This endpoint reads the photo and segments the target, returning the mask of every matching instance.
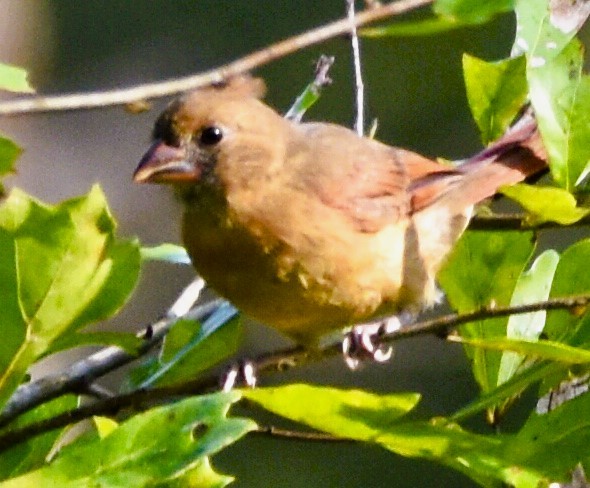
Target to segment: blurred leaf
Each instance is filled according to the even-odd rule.
[[[568,401],[546,414],[540,415],[533,412],[525,424],[516,436],[512,437],[506,446],[506,456],[513,458],[515,464],[526,464],[536,468],[539,472],[554,475],[553,481],[565,481],[572,478],[569,474],[579,462],[586,464],[590,459],[588,448],[590,441],[590,395],[586,394]]]
[[[530,97],[550,160],[551,171],[556,182],[570,190],[581,181],[585,174],[590,157],[590,78],[582,74],[583,60],[583,48],[580,42],[574,37],[579,27],[578,22],[562,22],[563,18],[551,12],[548,0],[519,0],[516,5],[517,23],[517,35],[515,46],[527,54],[529,90]],[[568,7],[572,10],[573,4]]]
[[[389,36],[400,37],[423,36],[437,34],[464,27],[488,22],[498,15],[512,10],[515,0],[437,0],[434,4],[434,10],[438,17],[424,19],[415,21],[397,22],[385,26],[360,29],[360,35],[367,37],[384,37]]]
[[[576,200],[572,194],[566,190],[558,188],[550,187],[535,186],[524,184],[515,184],[515,185],[501,188],[501,193],[516,201],[530,214],[527,218],[527,222],[533,225],[548,222],[555,222],[564,225],[570,225],[580,220],[590,213],[590,209],[578,207]]]
[[[215,473],[209,463],[209,457],[237,440],[257,427],[251,420],[243,418],[228,418],[226,414],[231,404],[241,397],[236,391],[191,398],[163,407],[159,407],[134,416],[121,424],[103,439],[97,438],[90,442],[76,445],[64,450],[54,461],[47,466],[1,484],[2,488],[30,486],[53,486],[68,487],[91,486],[128,487],[168,486],[184,481],[180,486],[219,487],[226,486],[233,478]]]
[[[4,403],[21,381],[28,367],[37,359],[49,352],[54,342],[65,334],[71,333],[92,321],[104,319],[118,310],[124,303],[135,285],[139,269],[139,253],[136,243],[114,240],[115,223],[109,211],[103,193],[95,186],[87,196],[70,200],[56,206],[44,205],[15,188],[0,207],[0,251],[3,257],[0,261],[0,320],[4,325],[4,340],[0,342],[0,406]]]
[[[515,306],[544,301],[548,299],[555,271],[559,261],[559,254],[552,250],[546,250],[533,263],[530,270],[523,272],[517,281],[510,305]],[[534,313],[511,315],[508,320],[506,335],[508,339],[526,339],[530,341],[538,339],[544,328],[546,316],[546,311],[532,312]],[[505,352],[502,356],[498,373],[498,384],[504,383],[513,376],[521,365],[526,356],[512,352]]]
[[[513,351],[522,355],[562,362],[565,364],[581,364],[590,363],[590,351],[586,349],[578,348],[558,342],[544,340],[532,341],[524,339],[511,339],[502,337],[500,338],[487,338],[484,340],[478,339],[456,338],[457,342],[468,344],[474,347],[503,351]]]
[[[0,480],[17,476],[32,470],[37,469],[44,465],[47,457],[56,442],[67,428],[54,430],[28,440],[13,447],[2,453],[0,457]],[[78,401],[75,395],[66,395],[43,404],[20,416],[8,427],[14,429],[23,427],[51,417],[75,407]]]
[[[563,252],[556,270],[550,296],[555,297],[562,297],[590,293],[590,274],[587,270],[587,266],[590,261],[590,239],[585,239],[572,245]],[[557,341],[569,341],[574,334],[579,334],[578,327],[587,323],[580,320],[580,315],[576,311],[562,310],[555,310],[548,314],[546,326],[544,331],[548,338]],[[579,340],[575,343],[580,344]]]
[[[190,258],[184,247],[168,243],[166,243],[152,247],[141,247],[141,259],[148,261],[162,261],[177,264],[191,264]]]
[[[14,163],[21,153],[22,149],[11,140],[7,138],[0,136],[0,177],[10,173],[15,173]]]
[[[492,63],[464,54],[463,59],[463,69],[468,101],[474,118],[481,133],[482,141],[486,144],[502,136],[521,108],[525,101],[528,93],[526,78],[526,62],[524,57],[511,58]]]
[[[433,6],[435,13],[442,16],[447,16],[451,18],[465,23],[474,24],[484,23],[490,20],[495,16],[512,10],[514,6],[515,0],[437,0]]]
[[[446,32],[467,25],[455,19],[446,17],[437,17],[416,21],[396,22],[387,26],[363,28],[358,33],[365,37],[375,38],[391,36],[392,37],[408,37],[432,35]]]
[[[29,84],[27,80],[27,72],[22,68],[1,63],[0,64],[0,90],[24,93],[33,93],[34,89]]]
[[[493,305],[508,306],[517,281],[534,248],[533,234],[529,232],[466,232],[455,247],[438,276],[439,281],[452,307],[460,313],[472,311]],[[480,349],[474,349],[467,347],[466,352],[472,360],[473,373],[484,393],[496,388],[501,357],[499,352]],[[461,336],[470,339],[484,339],[488,337],[497,337],[506,335],[507,318],[495,318],[468,324],[460,328]]]
[[[486,393],[481,394],[478,398],[456,412],[449,418],[454,421],[459,421],[472,416],[484,410],[490,410],[498,405],[505,404],[506,400],[521,394],[525,389],[547,377],[568,369],[561,364],[543,362],[534,364],[526,369],[520,371],[504,383]]]
[[[53,342],[48,352],[53,354],[60,351],[77,347],[92,346],[116,346],[124,350],[131,355],[137,354],[138,349],[144,340],[132,333],[122,332],[116,332],[102,331],[100,332],[76,332],[61,336]]]
[[[199,373],[208,369],[236,352],[240,344],[242,336],[242,325],[236,309],[230,303],[224,302],[200,327],[197,322],[190,320],[180,320],[172,328],[166,338],[158,363],[150,365],[149,369],[143,369],[150,375],[141,379],[140,387],[144,387],[176,383],[193,378]]]
[[[93,422],[96,428],[98,435],[102,440],[119,427],[119,423],[107,417],[101,417],[95,416],[93,418]]]
[[[386,427],[412,410],[420,400],[419,393],[401,393],[385,395],[379,395],[360,390],[346,390],[322,386],[315,386],[303,384],[294,384],[272,388],[259,388],[242,390],[243,396],[261,405],[267,410],[284,417],[336,435],[336,436],[366,441],[371,441]]]

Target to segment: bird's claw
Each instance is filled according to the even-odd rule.
[[[354,326],[350,332],[345,337],[342,343],[343,357],[348,367],[353,370],[357,369],[362,364],[367,361],[382,363],[389,361],[393,354],[393,346],[380,343],[380,339],[385,335],[401,328],[402,323],[399,317],[395,316],[376,322]]]
[[[223,376],[221,381],[222,391],[227,392],[232,390],[237,384],[241,384],[247,387],[253,388],[256,386],[257,380],[256,371],[253,363],[248,360],[245,360],[233,363]]]

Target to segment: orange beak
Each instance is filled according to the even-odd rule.
[[[138,183],[188,183],[198,181],[200,174],[198,168],[188,160],[186,148],[178,147],[174,147],[166,144],[160,140],[156,140],[151,146],[142,158],[133,175],[134,181]]]

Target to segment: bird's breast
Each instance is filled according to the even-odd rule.
[[[322,335],[332,330],[368,320],[376,315],[390,314],[419,302],[421,298],[420,284],[411,282],[408,272],[415,276],[416,263],[408,261],[408,246],[416,246],[406,222],[397,222],[376,233],[353,232],[347,221],[332,209],[302,199],[286,197],[282,205],[274,205],[272,197],[265,200],[265,209],[251,210],[257,206],[250,202],[249,211],[229,210],[221,214],[213,212],[204,205],[192,205],[187,208],[183,221],[183,240],[196,269],[210,286],[249,316],[277,329],[301,343],[312,344]]]

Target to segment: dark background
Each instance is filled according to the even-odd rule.
[[[343,16],[345,0],[208,0],[142,1],[106,0],[66,1],[0,0],[5,17],[0,22],[2,36],[1,61],[22,65],[30,71],[33,84],[41,94],[108,89],[191,74],[218,66],[276,41]],[[57,114],[23,116],[0,120],[0,129],[24,147],[25,152],[18,165],[18,175],[7,182],[51,203],[86,192],[94,182],[101,182],[124,236],[139,236],[143,243],[178,242],[179,208],[164,188],[133,185],[130,176],[148,144],[152,122],[167,100],[157,100],[151,112],[132,116],[119,107]],[[429,37],[362,40],[363,66],[367,100],[367,119],[379,118],[378,139],[427,154],[451,159],[468,156],[481,146],[469,113],[462,80],[461,57],[464,51],[491,61],[508,55],[514,30],[514,18],[508,14],[484,26]],[[458,473],[422,460],[406,460],[377,447],[307,443],[250,437],[213,458],[214,468],[238,477],[235,486],[307,487],[312,486],[366,487],[395,486],[472,486],[471,482]],[[399,343],[394,360],[386,366],[369,365],[359,372],[349,372],[340,358],[271,378],[263,377],[262,384],[297,381],[363,388],[381,392],[418,391],[425,395],[419,410],[426,415],[450,413],[476,396],[476,389],[460,348],[429,337]],[[336,55],[336,63],[331,72],[334,84],[308,114],[308,118],[352,125],[354,110],[349,42],[341,37],[282,59],[255,71],[269,83],[267,102],[283,112],[311,78],[313,64],[320,54]],[[135,329],[157,318],[192,277],[191,268],[151,263],[144,268],[136,295],[109,327]],[[275,333],[255,324],[248,324],[245,355],[288,343]],[[41,369],[56,367],[54,362],[46,362]]]

